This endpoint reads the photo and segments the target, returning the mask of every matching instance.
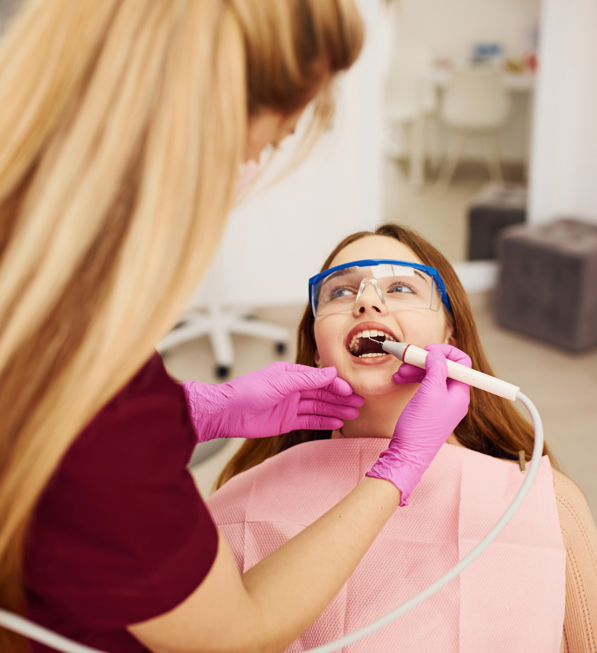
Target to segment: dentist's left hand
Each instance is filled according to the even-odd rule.
[[[334,430],[342,427],[344,420],[355,419],[359,414],[358,408],[364,404],[364,399],[353,393],[351,386],[345,381],[337,377],[337,369],[330,367],[321,369],[283,362],[276,362],[262,369],[222,384],[204,384],[197,382],[186,382],[182,384],[199,443],[218,438],[256,438],[273,436],[299,429],[320,430]]]

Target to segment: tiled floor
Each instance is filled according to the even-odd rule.
[[[548,345],[498,327],[492,317],[490,295],[472,297],[480,334],[497,376],[516,384],[536,403],[545,424],[546,438],[562,470],[574,480],[585,494],[593,512],[597,517],[597,349],[581,355],[571,355]],[[465,206],[485,180],[482,174],[474,174],[465,179],[457,178],[446,195],[439,196],[431,189],[417,196],[411,194],[406,185],[402,169],[391,162],[386,169],[387,195],[386,218],[413,226],[455,261],[464,259],[465,225]],[[170,350],[165,357],[167,368],[178,378],[214,382],[212,353],[206,338]],[[238,376],[268,364],[278,358],[271,343],[247,337],[234,337],[236,359],[233,375]],[[208,495],[213,482],[225,463],[240,445],[240,441],[231,441],[212,457],[193,469],[203,496]],[[289,307],[284,309],[259,310],[260,316],[295,330],[304,307]],[[291,346],[283,358],[294,361],[295,348]]]

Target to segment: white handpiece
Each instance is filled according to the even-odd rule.
[[[515,401],[520,388],[514,385],[449,360],[447,359],[448,377],[504,398]],[[404,362],[425,370],[425,362],[428,352],[408,343],[400,343],[387,340],[382,345],[382,349]]]

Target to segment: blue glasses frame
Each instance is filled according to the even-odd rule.
[[[316,316],[315,301],[316,290],[321,281],[334,272],[351,267],[365,267],[386,264],[399,265],[413,268],[425,273],[432,278],[436,285],[440,294],[441,299],[444,305],[451,314],[453,313],[451,306],[443,280],[437,270],[432,267],[412,262],[388,259],[367,259],[347,263],[325,270],[315,275],[309,279],[309,300],[314,316]]]

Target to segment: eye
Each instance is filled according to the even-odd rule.
[[[338,286],[330,289],[328,297],[330,302],[331,301],[348,297],[356,295],[356,291],[352,288],[345,286]]]
[[[416,294],[416,290],[411,286],[403,282],[399,282],[394,284],[388,288],[387,293],[401,293]]]

